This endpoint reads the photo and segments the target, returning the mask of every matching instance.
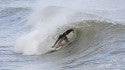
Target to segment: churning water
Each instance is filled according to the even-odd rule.
[[[62,0],[56,1],[57,0],[53,1],[48,0],[44,1],[37,1],[40,3],[35,3],[35,1],[25,0],[19,1],[21,0],[14,0],[6,1],[0,0],[0,6],[1,4],[0,13],[0,70],[123,70],[125,69],[124,64],[125,66],[125,36],[124,13],[124,9],[122,6],[123,2],[122,0],[117,3],[122,5],[120,6],[116,6],[114,5],[118,2],[115,1],[112,5],[112,0],[108,1],[102,1],[102,2],[94,0],[92,1],[89,0],[85,1],[80,0],[76,0],[73,2],[69,0],[69,1]],[[63,44],[62,48],[56,51],[55,52],[53,48],[51,48],[58,37],[61,34],[72,27],[75,31],[75,32],[68,35],[69,41],[71,42]],[[103,3],[106,5],[110,5],[110,7],[108,7],[108,11],[106,10],[108,6],[102,6],[101,3]],[[90,3],[88,2],[92,2],[90,6],[85,3]],[[91,6],[95,7],[92,12]],[[97,3],[101,5],[101,7],[95,4]],[[101,9],[102,10],[97,10],[97,9]],[[108,3],[106,2],[110,2],[110,4]],[[86,5],[82,5],[82,3],[84,4]],[[17,5],[20,4],[22,5]],[[36,4],[38,5],[33,5]]]

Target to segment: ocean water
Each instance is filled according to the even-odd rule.
[[[125,66],[125,42],[125,14],[124,1],[122,0],[116,1],[118,0],[103,0],[99,1],[95,0],[56,0],[50,1],[52,0],[35,0],[37,1],[31,0],[0,0],[0,70],[123,70],[125,69],[124,64]],[[51,48],[56,40],[57,40],[58,36],[70,28],[72,28],[76,31],[73,33],[71,33],[67,36],[70,42],[69,43],[65,43],[63,44],[61,49],[56,50],[56,52],[54,48]]]

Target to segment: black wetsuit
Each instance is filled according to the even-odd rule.
[[[66,33],[67,36],[71,31],[75,31],[72,29],[70,29],[65,32],[63,33]]]
[[[59,35],[58,40],[63,38],[64,37],[66,36],[64,34],[60,34],[62,35]]]
[[[72,29],[71,29],[67,30],[67,31],[60,35],[59,35],[58,39],[63,39],[61,38],[66,37],[66,35],[68,35],[71,31],[75,31]]]
[[[59,36],[57,40],[54,45],[53,47],[52,45],[52,49],[59,41],[59,43],[63,41],[64,40],[66,40],[68,43],[68,38],[65,36],[68,35],[71,31],[75,31],[72,29],[70,29],[68,30],[62,34],[60,35]]]

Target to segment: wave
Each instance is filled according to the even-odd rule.
[[[35,55],[44,54],[55,49],[51,48],[54,43],[59,35],[68,29],[73,28],[75,31],[75,35],[71,36],[72,37],[68,36],[71,38],[71,42],[66,45],[62,48],[55,52],[51,53],[52,54],[53,54],[60,57],[65,57],[77,54],[78,55],[83,55],[79,57],[90,55],[97,53],[96,54],[100,52],[101,53],[105,52],[103,51],[108,49],[112,50],[111,49],[111,45],[113,47],[116,41],[124,41],[125,37],[124,38],[125,28],[124,26],[108,20],[94,15],[85,13],[81,11],[78,11],[61,7],[53,6],[49,6],[51,7],[47,7],[38,12],[38,11],[33,13],[30,17],[27,23],[27,25],[31,27],[31,31],[23,36],[18,38],[15,44],[15,48],[14,51],[18,53],[21,53],[25,55]],[[102,49],[103,47],[103,50]]]

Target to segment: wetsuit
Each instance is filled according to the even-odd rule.
[[[75,31],[72,29],[70,29],[65,32],[63,33],[66,35],[68,35],[71,31]]]
[[[59,36],[57,40],[54,45],[54,46],[52,46],[53,48],[58,42],[59,46],[63,40],[66,40],[64,41],[69,42],[67,36],[65,35],[68,35],[71,31],[75,31],[72,29],[70,29],[68,30],[62,34],[60,35]]]

